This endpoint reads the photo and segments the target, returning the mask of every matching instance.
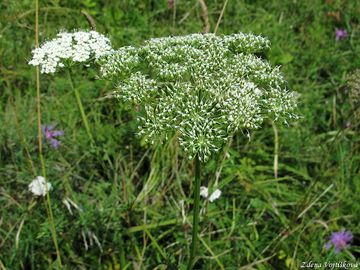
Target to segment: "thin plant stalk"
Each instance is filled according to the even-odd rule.
[[[203,24],[203,33],[209,33],[210,29],[210,25],[208,15],[208,8],[205,2],[205,0],[199,0],[198,2],[200,5],[202,11],[201,12],[201,17]]]
[[[67,73],[69,78],[70,84],[71,89],[74,91],[76,99],[84,125],[89,138],[92,144],[94,141],[90,128],[85,112],[81,99],[80,94],[78,90],[74,85],[74,84],[71,72],[68,68],[67,70]]]
[[[279,141],[278,130],[275,123],[272,120],[272,125],[274,133],[274,162],[273,166],[274,174],[274,178],[277,179],[278,177],[278,163],[279,153]]]
[[[193,196],[194,201],[193,218],[192,240],[191,246],[190,253],[189,261],[187,269],[190,270],[193,268],[196,249],[197,249],[198,235],[199,220],[200,206],[200,196],[201,174],[201,163],[199,159],[198,155],[196,155],[195,162],[195,184]]]
[[[177,5],[177,0],[174,0],[173,9],[173,16],[172,20],[173,18],[173,23],[172,28],[173,28],[172,30],[174,34],[176,30],[176,21]]]
[[[48,191],[47,185],[45,185],[46,193],[46,203],[48,216],[50,224],[50,228],[52,236],[53,241],[55,248],[57,256],[57,261],[60,267],[61,269],[62,267],[62,265],[61,256],[58,244],[55,225],[53,215],[51,204],[51,199],[49,189]],[[45,179],[47,179],[46,176],[45,162],[42,154],[40,154],[40,158],[42,171],[42,174]]]
[[[40,86],[40,73],[38,65],[36,68],[36,93],[37,115],[38,139],[39,158],[41,163],[42,176],[46,179],[46,170],[45,163],[42,151],[42,140],[41,117],[41,109]],[[57,261],[61,269],[62,267],[61,257],[59,248],[56,234],[56,230],[52,211],[50,195],[48,189],[47,192],[46,206],[49,220],[52,237],[56,252],[57,256]],[[35,0],[35,35],[36,47],[39,47],[39,27],[38,23],[39,19],[39,5],[38,0]],[[47,189],[47,185],[45,185],[46,188]]]
[[[220,25],[221,22],[224,14],[225,12],[226,7],[228,3],[228,0],[225,0],[224,3],[224,4],[219,17],[214,30],[214,34],[216,34]]]

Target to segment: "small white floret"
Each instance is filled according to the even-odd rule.
[[[219,199],[221,195],[221,191],[220,189],[216,189],[210,196],[208,199],[211,203],[212,202],[218,199],[218,197]]]
[[[200,196],[201,196],[210,202],[212,202],[218,199],[221,195],[221,191],[220,189],[216,189],[209,197],[209,189],[207,187],[201,186],[200,189]]]
[[[209,197],[208,196],[208,188],[203,186],[201,186],[200,189],[200,196],[204,197],[205,198]]]
[[[39,196],[45,196],[52,188],[52,187],[51,183],[47,182],[46,182],[45,178],[41,176],[37,176],[29,185],[29,189],[34,195]]]

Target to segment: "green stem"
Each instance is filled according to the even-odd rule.
[[[41,106],[40,83],[40,72],[39,67],[36,67],[36,93],[37,115],[38,137],[38,147],[40,162],[41,162],[42,176],[47,180],[46,174],[46,170],[45,163],[42,152],[42,141],[41,118]],[[56,252],[57,256],[57,260],[59,268],[62,269],[62,265],[60,252],[57,240],[56,231],[53,215],[49,190],[47,190],[47,184],[45,184],[47,197],[46,204],[47,202],[47,209],[50,226],[51,232],[52,237]],[[36,46],[38,49],[39,45],[39,1],[37,0],[35,2],[35,38]]]
[[[120,236],[120,269],[125,269],[126,265],[126,260],[124,248],[123,236],[121,234]]]
[[[69,78],[71,89],[74,91],[76,99],[84,125],[89,138],[92,144],[93,142],[94,144],[94,140],[90,130],[90,126],[89,126],[87,118],[81,99],[80,94],[78,90],[74,85],[73,79],[71,73],[72,72],[68,69],[67,68],[67,73]]]
[[[193,196],[194,201],[193,218],[193,219],[192,242],[190,252],[190,256],[188,265],[187,269],[190,270],[193,268],[194,262],[195,252],[197,248],[198,232],[199,223],[200,201],[200,193],[201,177],[200,179],[201,171],[201,166],[200,161],[198,155],[197,155],[195,159],[195,186]]]
[[[51,233],[57,256],[58,264],[61,270],[62,268],[62,264],[60,252],[58,244],[56,232],[56,228],[53,215],[52,208],[51,200],[50,195],[50,190],[48,190],[47,185],[48,184],[45,184],[46,190],[46,200],[48,216],[50,224],[50,227]],[[47,179],[46,172],[45,164],[44,159],[42,154],[40,154],[40,158],[42,171],[42,174],[45,179]]]

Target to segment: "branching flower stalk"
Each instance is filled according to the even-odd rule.
[[[227,36],[219,36],[212,34],[195,34],[184,36],[149,39],[143,46],[137,47],[130,46],[121,48],[108,54],[100,60],[102,76],[114,81],[117,85],[113,95],[134,108],[141,108],[138,113],[139,129],[138,134],[151,144],[167,140],[177,133],[181,147],[190,159],[195,159],[195,178],[192,245],[190,251],[188,269],[192,269],[195,263],[199,219],[201,163],[206,162],[212,155],[220,150],[235,132],[249,132],[253,129],[258,129],[265,119],[284,122],[297,118],[294,112],[296,105],[296,94],[287,90],[286,83],[277,67],[273,68],[261,57],[271,44],[266,38],[250,34],[239,33]]]

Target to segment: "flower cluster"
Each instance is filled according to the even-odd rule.
[[[213,152],[217,152],[234,132],[259,128],[265,118],[285,121],[296,117],[293,112],[296,105],[296,96],[286,88],[286,84],[278,68],[273,68],[260,56],[263,51],[269,48],[270,43],[267,39],[256,35],[239,33],[228,36],[219,36],[212,34],[195,34],[183,36],[149,39],[143,46],[137,47],[130,46],[122,48],[109,54],[100,61],[102,76],[116,81],[117,85],[114,95],[124,102],[141,108],[139,118],[141,123],[139,134],[149,142],[153,143],[158,140],[166,139],[176,133],[179,137],[180,144],[190,158],[198,156],[201,161],[207,160]]]
[[[44,43],[42,46],[33,50],[33,57],[29,64],[41,67],[41,73],[54,73],[58,68],[64,67],[66,61],[81,62],[85,62],[91,59],[97,59],[111,52],[112,48],[109,39],[103,35],[95,31],[80,31],[72,33],[60,32],[56,38]]]

